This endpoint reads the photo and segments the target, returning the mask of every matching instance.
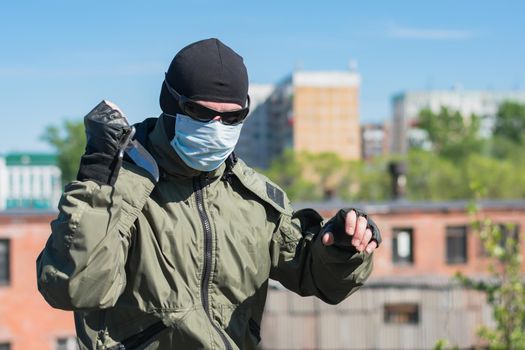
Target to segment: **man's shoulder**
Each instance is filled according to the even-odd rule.
[[[147,142],[147,138],[149,134],[155,127],[159,118],[160,117],[150,117],[145,119],[140,122],[133,124],[133,126],[135,129],[135,139],[145,146],[146,146]]]
[[[292,211],[287,195],[281,188],[266,176],[258,172],[246,164],[242,159],[238,159],[232,170],[241,183],[245,187],[265,202],[269,204],[282,214],[291,215]]]
[[[142,167],[129,160],[124,160],[115,185],[115,192],[122,195],[125,193],[127,197],[134,197],[143,192],[148,196],[155,184],[150,173]],[[148,190],[141,191],[143,188]]]

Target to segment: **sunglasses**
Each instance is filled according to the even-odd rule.
[[[165,78],[164,83],[172,97],[178,102],[178,106],[184,114],[200,122],[208,122],[219,116],[222,123],[226,125],[236,125],[242,123],[248,114],[250,105],[250,98],[248,94],[247,99],[247,107],[239,110],[223,112],[208,108],[180,94],[167,82],[167,78]]]

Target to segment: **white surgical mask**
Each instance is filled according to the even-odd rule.
[[[235,125],[226,125],[217,120],[208,122],[200,122],[182,114],[176,114],[175,135],[171,142],[171,145],[185,164],[194,169],[201,171],[211,171],[217,169],[227,158],[233,151],[238,141],[243,123]]]

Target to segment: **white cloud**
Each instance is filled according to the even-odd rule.
[[[396,25],[392,25],[387,28],[386,34],[388,37],[402,39],[411,39],[434,40],[466,40],[471,39],[475,34],[471,31],[466,30],[448,29],[432,29],[414,28],[404,27]]]

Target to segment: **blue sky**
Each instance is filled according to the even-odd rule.
[[[276,83],[299,66],[306,70],[346,70],[350,60],[357,60],[362,80],[360,118],[364,122],[390,119],[392,94],[409,89],[447,89],[460,83],[465,89],[509,89],[525,88],[524,1],[445,0],[391,1],[307,1],[153,1],[55,1],[18,1],[2,1],[0,11],[0,154],[12,151],[46,151],[50,148],[39,139],[46,125],[59,124],[65,119],[79,119],[103,98],[119,104],[132,122],[159,114],[158,95],[164,73],[176,52],[190,42],[209,37],[218,37],[242,55],[248,68],[251,83]]]

